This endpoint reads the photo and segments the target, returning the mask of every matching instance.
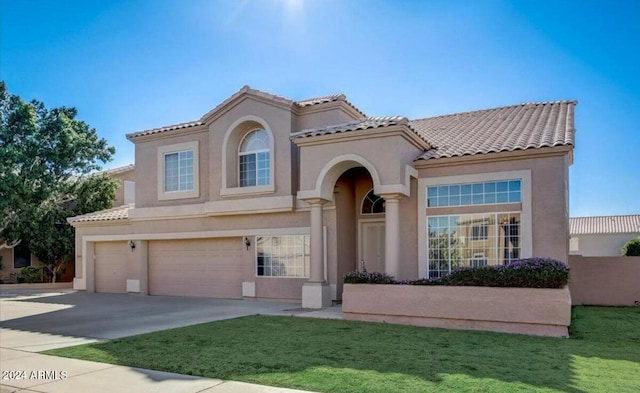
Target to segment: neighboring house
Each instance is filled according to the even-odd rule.
[[[22,268],[28,266],[42,266],[42,264],[36,257],[32,255],[28,247],[23,244],[19,244],[12,248],[5,247],[0,249],[0,257],[2,257],[2,269],[0,269],[0,279],[4,282],[12,282],[17,280]],[[120,206],[134,202],[134,164],[111,169],[104,172],[118,181],[118,187],[115,193],[115,198],[112,204],[114,206]],[[71,281],[74,276],[74,265],[70,265],[62,274],[57,277],[58,281]]]
[[[591,256],[621,256],[621,249],[626,242],[636,237],[640,237],[640,215],[621,215],[617,216],[570,217],[570,254],[574,255]]]
[[[135,169],[135,165],[132,164],[111,169],[103,172],[118,181],[118,186],[115,192],[115,197],[112,206],[115,207],[135,203],[135,177],[134,173]]]
[[[502,264],[521,257],[547,257],[568,261],[568,168],[572,161],[575,101],[531,103],[415,120],[399,116],[368,117],[341,94],[296,101],[244,87],[196,121],[127,134],[127,138],[135,144],[135,204],[69,219],[76,228],[76,290],[163,295],[302,300],[303,307],[323,307],[342,297],[342,276],[363,263],[369,271],[383,271],[399,278],[435,277],[447,274],[458,265]]]

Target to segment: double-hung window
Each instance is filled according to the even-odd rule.
[[[164,154],[164,192],[185,191],[189,191],[193,190],[194,183],[193,162],[193,151],[189,150]]]
[[[241,144],[239,150],[239,183],[241,187],[268,185],[270,182],[270,163],[269,134],[263,129],[259,129],[253,131],[246,135]]]
[[[198,141],[194,141],[158,147],[158,170],[157,174],[158,184],[158,200],[167,200],[199,197],[199,176],[198,153]]]

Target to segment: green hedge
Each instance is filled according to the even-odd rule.
[[[622,256],[640,256],[640,237],[638,237],[628,241],[622,248],[621,250]]]
[[[398,281],[386,274],[374,272],[352,272],[345,275],[343,279],[344,283],[394,284],[405,285],[436,285],[459,286],[508,287],[539,288],[562,288],[567,285],[569,277],[569,268],[563,263],[549,258],[529,258],[515,261],[505,266],[490,266],[474,268],[462,268],[454,271],[449,275],[441,278]]]

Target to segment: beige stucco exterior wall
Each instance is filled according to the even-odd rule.
[[[528,170],[531,172],[532,247],[532,256],[553,258],[564,262],[568,262],[569,246],[568,221],[568,194],[567,190],[568,178],[568,154],[561,154],[535,157],[526,153],[500,154],[506,159],[499,161],[487,162],[491,155],[486,155],[487,163],[479,160],[471,161],[467,158],[443,160],[436,160],[448,165],[442,165],[434,162],[432,167],[428,164],[418,168],[419,178],[430,178],[450,176]]]
[[[640,257],[584,257],[572,254],[569,258],[570,276],[569,287],[571,291],[571,297],[574,305],[633,305],[640,301]]]
[[[125,204],[124,187],[124,182],[127,181],[135,182],[135,172],[133,169],[128,171],[115,174],[110,176],[118,182],[118,186],[115,192],[115,197],[112,206],[116,207],[121,206]]]
[[[20,274],[22,268],[13,268],[13,255],[14,257],[13,249],[8,248],[0,249],[0,255],[2,258],[2,268],[0,271],[0,280],[6,281],[10,279],[12,274]],[[33,255],[31,255],[31,266],[39,267],[44,265]]]
[[[222,172],[223,156],[225,161],[226,187],[230,188],[237,187],[238,166],[237,151],[242,138],[255,127],[243,128],[243,123],[264,123],[274,136],[274,147],[270,158],[274,160],[275,172],[270,174],[275,182],[275,191],[269,195],[276,196],[292,195],[291,180],[292,151],[289,136],[292,131],[292,114],[290,109],[285,107],[258,100],[249,97],[240,101],[223,114],[215,119],[209,126],[210,146],[210,160],[207,164],[211,175],[211,182],[209,186],[210,201],[221,200],[220,189],[223,185]],[[243,195],[244,198],[261,197],[265,195]],[[225,150],[225,135],[230,132]],[[234,132],[230,128],[236,129]]]
[[[327,125],[334,125],[346,123],[362,117],[352,111],[348,111],[343,107],[345,104],[341,102],[335,102],[328,105],[326,104],[321,107],[315,106],[306,107],[299,111],[297,116],[296,127],[297,130],[303,130],[321,127]]]
[[[208,134],[205,129],[200,129],[199,133],[192,130],[169,138],[152,139],[137,141],[135,148],[135,160],[136,164],[135,177],[135,203],[137,207],[174,206],[188,204],[202,203],[208,200],[209,186],[209,149]],[[193,141],[198,141],[198,154],[199,172],[198,176],[199,186],[199,197],[195,198],[167,200],[158,200],[158,182],[163,180],[158,178],[158,148],[165,146]]]
[[[572,245],[577,245],[577,249],[571,248],[570,253],[577,255],[598,257],[599,256],[620,256],[622,247],[627,241],[640,236],[640,233],[630,233],[628,234],[604,234],[582,235],[575,235],[571,236],[571,241]]]
[[[300,172],[301,170],[300,189],[304,191],[316,189],[316,182],[324,168],[336,157],[351,155],[360,156],[372,164],[382,185],[392,185],[405,184],[407,176],[406,165],[412,166],[413,160],[420,151],[417,147],[397,135],[364,139],[341,141],[337,143],[320,144],[301,147]],[[376,173],[371,175],[375,177]]]

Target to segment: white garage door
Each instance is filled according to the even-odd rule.
[[[243,249],[241,238],[224,238],[219,239],[153,241],[149,243],[149,290],[152,295],[192,296],[229,298],[242,298],[242,268],[243,260],[247,251]]]
[[[126,242],[100,242],[95,244],[95,288],[96,292],[120,293],[126,293],[126,280],[128,253],[130,250]]]

